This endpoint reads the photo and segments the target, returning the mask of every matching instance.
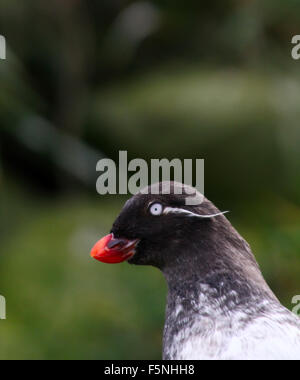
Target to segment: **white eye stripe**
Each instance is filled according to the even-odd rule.
[[[221,212],[216,214],[204,215],[200,215],[187,210],[186,209],[176,208],[166,207],[168,208],[165,208],[163,213],[166,215],[172,213],[176,214],[180,214],[191,217],[206,218],[211,218],[226,214],[227,213],[230,211]]]

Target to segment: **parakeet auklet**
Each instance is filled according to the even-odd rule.
[[[95,259],[107,263],[117,263],[127,260],[130,264],[155,266],[161,270],[168,284],[168,292],[163,344],[163,359],[254,359],[300,359],[300,319],[282,306],[266,283],[248,244],[238,233],[223,214],[206,197],[199,206],[186,206],[186,199],[191,196],[191,188],[175,182],[171,186],[171,194],[165,196],[163,188],[171,183],[161,183],[150,187],[146,195],[144,190],[130,199],[115,222],[110,235],[100,240],[94,247],[91,254]]]

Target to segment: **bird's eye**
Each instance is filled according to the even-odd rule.
[[[155,203],[151,205],[150,209],[150,213],[155,216],[158,216],[162,214],[163,212],[163,208],[162,204],[158,203]]]

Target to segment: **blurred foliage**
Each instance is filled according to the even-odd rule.
[[[159,272],[151,268],[135,268],[128,265],[103,266],[89,260],[89,251],[94,242],[109,229],[124,202],[123,198],[101,198],[95,194],[96,162],[105,155],[117,160],[119,150],[128,150],[130,158],[205,158],[206,194],[221,208],[231,210],[230,219],[251,244],[268,281],[282,302],[289,308],[292,296],[299,293],[300,263],[300,204],[299,105],[300,95],[299,62],[291,60],[291,37],[300,33],[300,2],[296,0],[277,1],[227,0],[223,2],[175,1],[75,0],[44,2],[33,0],[2,0],[0,7],[0,33],[7,38],[8,60],[0,62],[0,237],[0,293],[7,297],[8,319],[0,322],[0,358],[36,358],[43,359],[64,358],[143,359],[160,357],[166,286]]]
[[[89,259],[88,254],[92,243],[109,229],[112,221],[110,215],[117,215],[121,205],[121,201],[95,203],[83,198],[78,201],[67,200],[52,204],[46,204],[42,201],[31,200],[33,207],[24,204],[24,209],[20,210],[23,201],[21,196],[18,200],[18,217],[23,222],[14,226],[14,236],[4,239],[0,250],[1,260],[1,287],[4,291],[8,304],[7,320],[0,324],[1,343],[0,348],[0,358],[36,359],[108,359],[115,357],[132,359],[136,358],[145,359],[152,357],[160,358],[158,348],[160,344],[162,329],[161,322],[164,312],[164,300],[165,284],[159,273],[146,268],[137,271],[124,265],[114,266],[101,266]],[[141,351],[144,342],[148,343]],[[15,193],[14,200],[18,197]]]

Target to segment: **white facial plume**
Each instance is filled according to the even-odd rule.
[[[204,215],[194,213],[185,209],[180,208],[176,208],[168,207],[164,209],[163,214],[166,215],[172,213],[177,214],[181,214],[189,217],[206,218],[213,218],[218,216],[223,215],[229,212],[230,211],[221,212],[216,214]]]

